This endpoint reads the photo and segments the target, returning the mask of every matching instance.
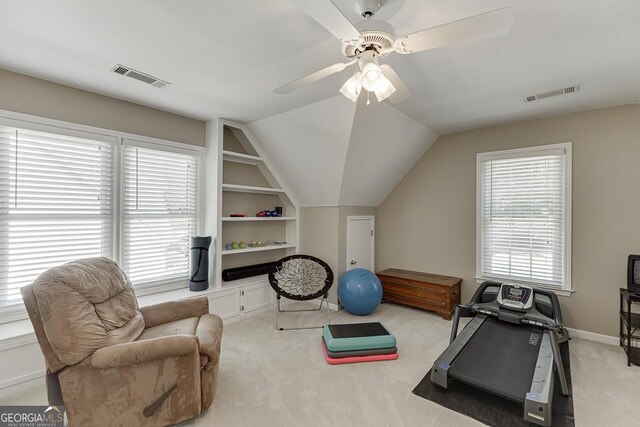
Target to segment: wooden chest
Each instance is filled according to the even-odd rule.
[[[461,293],[461,278],[397,269],[388,269],[377,273],[383,287],[383,300],[433,311],[439,314],[446,320],[450,320],[456,307],[460,303]]]

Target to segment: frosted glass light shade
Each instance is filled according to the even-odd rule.
[[[354,102],[356,102],[362,88],[361,73],[357,72],[349,79],[344,83],[340,90],[342,94]]]
[[[373,89],[378,102],[381,102],[393,94],[396,90],[390,80],[385,76],[381,75]]]

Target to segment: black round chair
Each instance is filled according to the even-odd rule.
[[[333,284],[334,276],[333,272],[329,265],[317,257],[299,254],[285,257],[274,263],[271,268],[268,275],[270,285],[277,294],[276,329],[281,330],[314,329],[322,326],[284,328],[279,326],[279,312],[316,312],[322,310],[322,304],[326,303],[328,320],[330,324],[330,310],[328,300],[328,292]],[[285,310],[281,309],[281,297],[296,301],[306,301],[322,297],[319,307],[315,309],[307,309]]]

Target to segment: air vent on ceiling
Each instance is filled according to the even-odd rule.
[[[110,70],[115,73],[129,77],[145,83],[149,84],[158,88],[164,88],[170,84],[169,82],[162,80],[147,74],[122,65],[118,64]]]
[[[556,96],[569,94],[579,92],[580,88],[580,85],[575,85],[573,86],[567,87],[539,94],[527,96],[524,98],[526,102],[531,102],[535,101]]]

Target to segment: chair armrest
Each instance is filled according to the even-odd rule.
[[[148,328],[162,324],[194,317],[199,317],[205,314],[209,313],[209,302],[206,296],[191,298],[182,300],[172,301],[157,304],[140,308],[143,317],[145,322],[145,327]]]
[[[188,335],[174,335],[114,345],[102,348],[93,353],[90,360],[91,365],[95,368],[111,368],[136,364],[165,358],[182,356],[194,352],[199,355],[199,341],[196,336]]]

